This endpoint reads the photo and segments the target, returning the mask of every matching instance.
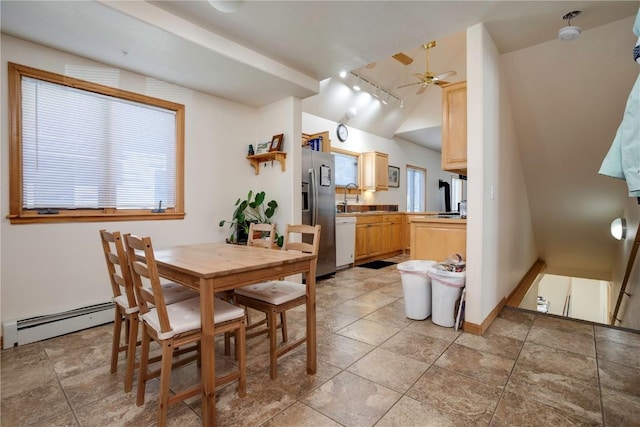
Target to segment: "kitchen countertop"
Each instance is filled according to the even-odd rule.
[[[336,217],[352,217],[365,216],[388,215],[398,214],[411,216],[411,221],[428,222],[447,222],[466,223],[466,218],[438,218],[439,212],[412,212],[390,211],[368,211],[366,212],[359,212],[337,213]]]

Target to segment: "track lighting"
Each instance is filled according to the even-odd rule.
[[[393,100],[401,102],[401,99],[380,85],[373,81],[360,75],[353,71],[349,72],[357,79],[356,83],[351,86],[355,91],[365,90],[365,89],[371,93],[373,97],[377,98],[381,102],[386,105],[387,105]],[[367,89],[366,83],[369,87],[370,85],[371,89]]]

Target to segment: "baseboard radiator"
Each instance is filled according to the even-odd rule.
[[[107,302],[79,308],[59,313],[3,322],[2,326],[3,344],[4,349],[40,341],[114,321],[114,302]]]

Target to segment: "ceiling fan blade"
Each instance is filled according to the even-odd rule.
[[[439,80],[457,75],[456,71],[451,70],[433,77],[434,80]]]
[[[403,85],[397,87],[398,89],[410,86],[425,84],[422,82],[413,82],[415,83],[411,83]]]
[[[407,55],[401,52],[391,56],[395,59],[404,65],[408,65],[412,63],[413,61],[413,59]]]
[[[417,91],[416,95],[420,95],[424,93],[430,86],[431,85],[423,84],[423,86]]]
[[[373,69],[377,64],[377,62],[373,62],[368,64],[364,67],[367,69]]]
[[[450,82],[441,80],[437,80],[439,81],[434,81],[434,84],[438,86],[444,86],[450,84]]]

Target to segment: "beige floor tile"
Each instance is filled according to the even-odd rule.
[[[378,348],[369,353],[362,358],[347,369],[348,371],[386,387],[401,393],[405,393],[428,368],[429,364],[411,358]],[[395,368],[389,369],[390,365]]]
[[[462,333],[455,341],[455,343],[461,345],[481,351],[509,358],[515,360],[517,357],[521,349],[524,342],[507,336],[495,334],[487,334],[484,336],[473,335],[468,333]]]
[[[395,403],[402,395],[392,390],[348,372],[344,371],[305,397],[303,402],[345,426],[373,426]]]
[[[38,385],[29,384],[29,387],[20,392],[16,392],[9,396],[2,396],[0,407],[1,420],[3,426],[14,426],[44,424],[49,418],[64,415],[70,412],[71,408],[68,403],[63,392],[56,379],[45,381]]]
[[[408,326],[413,321],[405,316],[404,301],[396,301],[383,307],[364,317],[365,320],[369,320],[371,321],[401,328]]]
[[[331,334],[318,341],[318,359],[340,368],[346,368],[361,358],[376,347],[338,334]]]
[[[534,321],[526,341],[538,344],[595,357],[595,341],[594,337],[593,326],[580,322],[557,318],[552,317],[538,316]]]
[[[535,318],[536,314],[507,306],[502,309],[498,315],[498,318],[500,318],[514,322],[521,323],[530,327]]]
[[[399,328],[378,323],[366,320],[359,320],[338,331],[338,334],[372,345],[376,346],[381,344],[399,331]]]
[[[335,332],[356,321],[360,318],[358,317],[342,313],[330,309],[323,311],[317,313],[317,324],[318,328],[323,328],[331,332]]]
[[[640,425],[640,397],[617,391],[604,388],[602,390],[602,397],[603,409],[605,420],[607,426],[628,427]]]
[[[571,377],[553,372],[553,368],[547,370],[527,365],[518,361],[508,382],[506,390],[526,398],[535,400],[562,410],[570,412],[577,416],[595,422],[601,421],[600,393],[598,387],[583,381],[577,380]]]
[[[264,424],[263,427],[339,427],[342,425],[303,403],[297,402]]]
[[[428,405],[472,421],[474,425],[488,425],[501,395],[503,388],[498,386],[488,385],[448,370],[432,366],[405,395]]]
[[[491,423],[491,427],[534,426],[594,426],[601,425],[601,422],[578,417],[570,412],[565,411],[534,401],[536,400],[527,399],[515,394],[507,392],[503,396],[497,408]]]
[[[360,318],[365,316],[375,311],[379,308],[377,305],[360,301],[351,300],[347,300],[330,308],[333,310],[345,314],[353,316]]]
[[[403,396],[376,425],[376,427],[462,427],[474,425],[473,421],[457,414],[448,413],[431,405],[423,403],[409,397]]]
[[[410,331],[446,341],[451,342],[455,341],[462,333],[461,329],[455,332],[454,328],[448,328],[437,325],[432,322],[430,318],[422,321],[413,321],[406,329]]]
[[[633,368],[607,361],[599,361],[598,366],[600,382],[601,387],[626,393],[636,397],[640,398],[640,369]],[[637,353],[636,357],[640,357]]]
[[[404,329],[399,332],[381,345],[379,348],[387,350],[426,363],[430,365],[436,361],[440,356],[451,344],[450,342],[417,333]]]
[[[501,317],[497,317],[488,329],[483,335],[486,336],[496,335],[503,336],[521,341],[526,339],[530,329],[530,325],[520,322],[507,319]]]
[[[518,362],[519,365],[528,367],[538,371],[567,376],[594,386],[598,386],[598,375],[596,359],[593,357],[527,342],[523,347]]]
[[[627,366],[640,369],[640,345],[637,345],[633,340],[622,340],[614,341],[606,339],[598,338],[596,342],[596,350],[599,358],[608,361],[613,362]]]
[[[460,345],[454,343],[445,351],[435,363],[436,366],[473,378],[484,383],[503,387],[506,384],[514,364],[514,360],[512,359],[484,352]]]

